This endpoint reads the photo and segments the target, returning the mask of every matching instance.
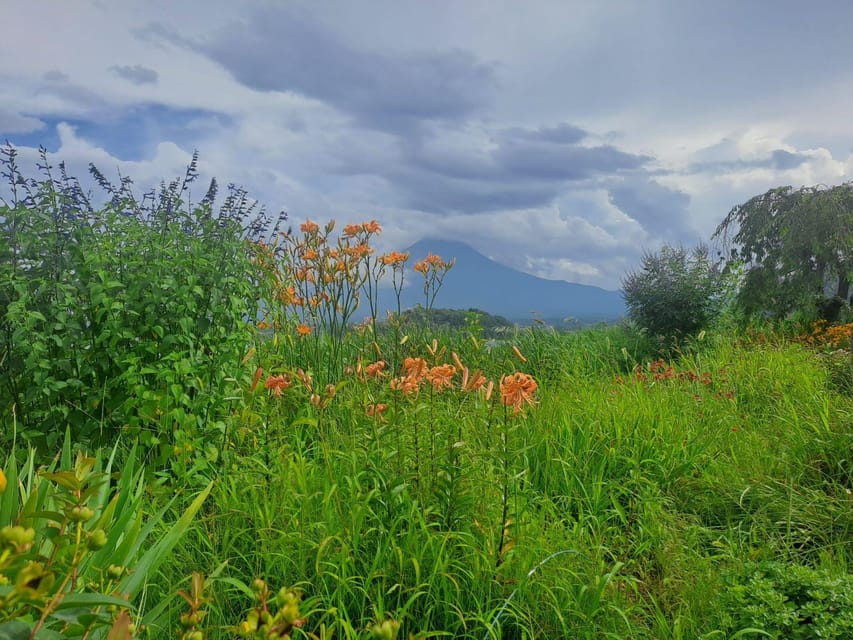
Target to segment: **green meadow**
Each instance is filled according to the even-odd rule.
[[[119,184],[108,207],[86,209],[69,180],[49,175],[1,209],[4,222],[0,332],[3,338],[0,448],[0,638],[211,638],[853,638],[853,404],[848,325],[740,327],[725,321],[666,348],[628,324],[561,333],[540,325],[486,339],[474,313],[461,330],[434,329],[429,319],[445,278],[453,278],[452,255],[416,261],[401,253],[379,254],[372,248],[382,228],[375,221],[339,228],[307,222],[298,229],[248,229],[258,213],[238,192],[215,214],[209,201],[190,207],[180,202],[183,185],[165,186],[148,210]],[[376,300],[381,281],[386,294],[410,285],[425,289],[422,321],[408,323],[398,311],[382,316]],[[355,325],[352,318],[367,308],[373,318]]]

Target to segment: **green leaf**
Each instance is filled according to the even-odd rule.
[[[78,491],[82,489],[83,484],[77,477],[73,471],[59,471],[61,472],[47,473],[43,473],[42,477],[57,483],[61,486],[72,491]]]
[[[185,512],[175,523],[167,533],[140,558],[134,564],[134,572],[124,578],[117,588],[118,592],[129,594],[131,598],[135,597],[145,584],[148,574],[154,571],[162,563],[190,526],[196,514],[209,494],[213,486],[213,480],[206,487],[193,501]]]
[[[0,640],[28,640],[30,636],[30,626],[19,620],[14,620],[10,622],[0,624]]]
[[[73,593],[65,596],[56,608],[57,611],[66,609],[79,608],[93,608],[103,606],[115,606],[121,608],[132,608],[128,600],[104,594],[96,593]]]

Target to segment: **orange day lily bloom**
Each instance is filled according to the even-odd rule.
[[[366,415],[369,417],[381,417],[384,412],[388,410],[388,405],[384,403],[368,404],[366,410]]]
[[[301,336],[305,336],[310,335],[312,331],[311,327],[305,324],[298,324],[296,328],[297,333]]]
[[[373,378],[380,377],[384,375],[383,371],[384,371],[386,364],[382,359],[367,366],[365,370],[365,374],[369,377]]]
[[[424,376],[428,369],[427,362],[422,358],[418,358],[406,357],[403,362],[402,368],[405,374],[418,380]]]
[[[392,390],[401,391],[406,395],[416,394],[419,391],[420,387],[419,379],[412,376],[402,376],[392,379],[389,384],[389,385]]]
[[[513,374],[502,377],[500,383],[501,402],[506,406],[512,406],[514,414],[518,414],[523,409],[525,405],[533,405],[535,402],[534,394],[538,387],[533,377],[528,374],[518,372]]]
[[[456,372],[456,368],[452,365],[448,364],[433,366],[426,374],[427,380],[432,384],[433,390],[438,392],[445,388],[449,388],[452,384],[452,379]]]
[[[306,220],[301,226],[300,228],[303,233],[315,233],[319,231],[319,225],[311,220]]]
[[[276,376],[268,376],[265,382],[265,388],[271,391],[273,396],[283,396],[283,391],[292,385],[292,381],[289,375],[280,375]]]
[[[392,252],[385,254],[380,257],[380,262],[387,266],[392,266],[399,265],[408,260],[410,254],[396,251],[392,251]]]

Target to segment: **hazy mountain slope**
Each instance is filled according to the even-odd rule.
[[[456,264],[447,277],[435,302],[434,307],[466,309],[477,308],[515,320],[529,320],[534,312],[540,318],[562,318],[570,316],[582,321],[613,320],[625,314],[623,298],[619,292],[605,290],[597,287],[535,277],[500,264],[479,253],[464,243],[444,240],[424,239],[406,249],[411,252],[410,266],[431,252],[447,260],[456,258]],[[415,280],[409,275],[409,284],[404,291],[402,301],[404,308],[424,303],[421,274],[415,274]]]

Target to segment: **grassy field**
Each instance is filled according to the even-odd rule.
[[[470,334],[443,335],[431,340],[396,340],[398,364],[378,358],[370,346],[334,381],[313,379],[307,359],[302,374],[288,363],[316,352],[316,346],[266,337],[246,364],[244,390],[218,451],[201,470],[188,466],[159,476],[149,473],[149,514],[177,492],[176,514],[211,477],[210,495],[168,560],[147,578],[139,611],[168,602],[150,622],[152,637],[170,638],[187,603],[170,596],[197,570],[207,577],[202,627],[206,638],[230,638],[253,605],[252,580],[263,577],[272,593],[288,586],[302,597],[295,636],[309,632],[324,637],[362,637],[370,628],[405,637],[725,638],[745,629],[767,630],[772,637],[845,637],[851,628],[853,545],[853,400],[832,381],[824,359],[812,349],[762,334],[762,341],[710,333],[683,354],[664,361],[647,359],[644,342],[627,330],[613,328],[563,334],[531,329],[489,348]],[[529,394],[515,395],[508,375],[530,375]],[[835,635],[790,635],[810,625],[837,631]],[[192,460],[191,451],[176,451],[175,460]],[[406,370],[414,389],[404,390]],[[758,630],[737,637],[760,637]]]
[[[451,265],[435,255],[413,267],[425,289],[426,324],[348,322],[357,306],[373,308],[381,272],[400,290],[406,255],[373,256],[367,241],[380,230],[375,222],[345,228],[337,245],[329,239],[334,225],[304,224],[301,237],[285,236],[283,253],[260,243],[247,255],[243,237],[203,211],[195,218],[134,217],[112,211],[95,234],[73,221],[53,235],[34,232],[27,246],[40,261],[3,263],[7,312],[0,323],[8,375],[2,379],[4,468],[0,478],[0,638],[262,638],[831,638],[853,638],[853,403],[850,380],[849,327],[823,327],[799,338],[765,328],[759,331],[709,330],[661,356],[647,337],[624,325],[561,334],[540,326],[486,341],[475,317],[456,333],[430,330],[428,311]]]
[[[209,637],[232,637],[227,630],[252,605],[245,584],[260,575],[275,589],[294,586],[303,594],[304,631],[356,638],[373,623],[394,620],[403,636],[645,638],[762,637],[845,637],[851,630],[853,507],[853,401],[834,388],[821,357],[801,346],[770,338],[759,343],[708,333],[687,355],[652,361],[638,357],[636,338],[616,328],[565,335],[533,330],[488,350],[466,335],[441,336],[436,343],[411,345],[410,357],[423,357],[430,367],[459,362],[470,370],[482,369],[491,380],[521,370],[539,384],[530,404],[517,411],[501,402],[500,383],[492,393],[460,390],[460,370],[445,389],[427,384],[411,395],[390,388],[397,371],[389,366],[370,374],[373,357],[338,383],[334,397],[311,401],[310,391],[297,379],[278,396],[258,383],[222,455],[221,470],[201,516],[151,587],[155,601],[181,585],[193,569],[210,574]],[[272,347],[261,361],[266,371],[285,358]]]

